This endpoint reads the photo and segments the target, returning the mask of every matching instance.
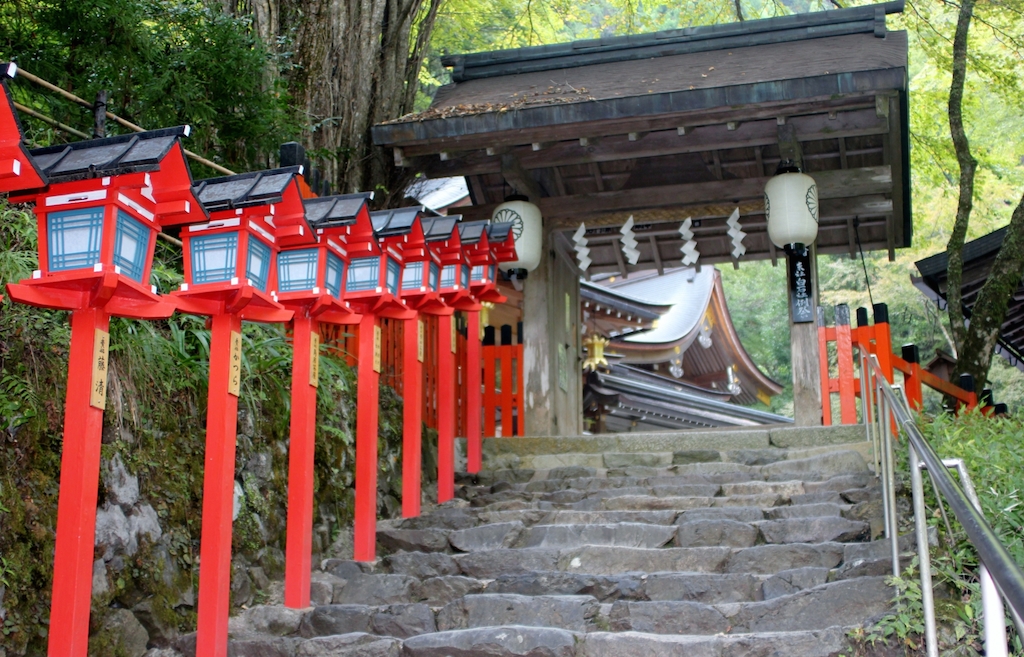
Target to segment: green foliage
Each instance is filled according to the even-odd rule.
[[[275,72],[288,62],[271,54],[253,33],[249,21],[225,15],[218,5],[197,0],[45,0],[31,3],[0,3],[0,59],[9,59],[42,78],[92,102],[98,90],[109,90],[108,111],[149,129],[185,124],[193,125],[194,133],[187,146],[218,162],[243,170],[267,167],[281,142],[299,129],[288,103],[288,96]],[[92,112],[23,80],[13,84],[16,100],[91,135]],[[38,145],[79,139],[53,130],[45,124],[25,116],[30,141]],[[213,170],[194,164],[198,178],[214,174]],[[108,120],[108,134],[116,134],[127,130]]]

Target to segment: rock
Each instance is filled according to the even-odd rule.
[[[843,516],[851,520],[866,522],[870,525],[872,538],[876,537],[884,533],[884,511],[882,498],[879,498],[855,504],[846,511]]]
[[[96,516],[95,547],[103,551],[103,561],[110,561],[117,553],[122,552],[126,549],[131,537],[127,518],[119,505],[108,503],[98,510]]]
[[[489,627],[441,632],[413,637],[404,642],[404,657],[574,657],[578,635],[565,630],[543,627],[508,626],[504,627]]]
[[[770,520],[794,518],[821,517],[828,516],[838,516],[842,515],[842,506],[834,503],[819,503],[817,504],[806,504],[776,507],[766,510],[765,515]]]
[[[141,657],[146,653],[149,636],[145,628],[128,609],[110,609],[103,619],[99,634],[108,638],[113,649],[126,657]]]
[[[153,648],[147,651],[142,657],[183,657],[178,651],[168,647],[164,647],[162,648]],[[5,657],[5,653],[0,652],[0,657]]]
[[[119,454],[115,453],[113,457],[105,463],[102,469],[102,482],[107,495],[107,501],[113,505],[119,505],[125,508],[129,508],[137,502],[139,497],[139,484],[137,476],[130,474],[127,470]]]
[[[757,466],[771,464],[785,459],[787,454],[785,449],[755,449],[733,450],[726,452],[726,460],[750,466]]]
[[[724,572],[733,573],[773,574],[781,571],[804,567],[814,567],[833,568],[843,560],[843,545],[839,543],[827,543],[816,545],[797,544],[785,545],[763,545],[742,549],[730,556]]]
[[[299,631],[300,636],[307,638],[352,633],[367,633],[371,631],[372,618],[375,610],[371,607],[360,604],[332,604],[317,607],[304,614],[300,622]]]
[[[490,524],[451,532],[447,539],[453,547],[462,552],[473,552],[485,550],[492,550],[510,547],[517,540],[524,529],[524,524],[518,521],[512,522]]]
[[[267,576],[272,579],[283,579],[284,572],[285,556],[283,551],[279,548],[273,545],[268,545],[259,550],[256,556],[256,560]]]
[[[842,492],[847,490],[867,488],[881,492],[874,475],[869,471],[852,474],[837,475],[820,482],[807,482],[805,486],[806,492],[810,493],[821,492]]]
[[[92,597],[102,596],[109,592],[109,588],[105,563],[103,559],[97,559],[94,563],[92,581]],[[6,614],[0,614],[1,621]],[[0,593],[0,602],[2,602],[3,595]]]
[[[156,511],[148,503],[134,506],[127,518],[129,535],[129,540],[125,550],[129,556],[135,555],[142,538],[154,543],[162,537],[162,531]]]
[[[696,635],[663,635],[634,632],[599,632],[587,634],[583,639],[583,644],[578,653],[579,657],[615,657],[638,656],[649,657],[723,657],[721,646],[722,638]],[[775,653],[781,655],[786,655],[791,653]]]
[[[448,532],[440,529],[389,529],[383,528],[377,530],[377,542],[381,549],[390,552],[406,551],[411,552],[446,552],[449,546],[448,539]]]
[[[711,606],[702,603],[682,601],[666,601],[650,602],[620,601],[613,604],[609,617],[611,628],[617,631],[634,631],[661,634],[715,634],[728,631],[730,624],[720,611]]]
[[[270,482],[273,478],[273,457],[271,452],[257,452],[252,454],[242,470],[254,476],[257,481],[261,485]]]
[[[680,510],[706,507],[712,503],[713,499],[709,497],[657,497],[646,495],[626,495],[601,500],[601,507],[606,510]]]
[[[146,630],[149,637],[149,645],[162,648],[172,646],[174,641],[178,638],[179,632],[176,623],[167,621],[166,617],[155,612],[152,599],[147,599],[133,606],[132,611],[136,618]]]
[[[359,576],[349,580],[345,587],[335,593],[334,604],[354,604],[381,605],[407,602],[420,599],[420,582],[416,578],[398,574],[375,574]]]
[[[724,546],[744,548],[753,546],[756,542],[758,537],[758,530],[753,526],[749,524],[726,519],[720,520],[698,520],[684,523],[678,526],[674,544],[678,547]]]
[[[401,642],[391,637],[381,637],[359,632],[310,639],[299,644],[295,652],[295,657],[398,657],[401,653]]]
[[[650,525],[671,525],[678,515],[674,510],[648,511],[590,511],[556,510],[543,515],[538,519],[538,523],[553,525],[603,524],[622,523],[640,523]]]
[[[793,518],[788,519],[764,521],[757,525],[767,543],[816,543],[833,541],[838,542],[857,542],[870,540],[870,526],[866,523],[850,520],[836,516],[827,516],[825,517]]]
[[[673,452],[672,464],[683,464],[713,462],[722,461],[721,453],[716,450],[681,450]]]
[[[562,479],[570,479],[595,477],[597,472],[596,468],[584,466],[562,466],[550,469],[547,475],[547,480]]]
[[[446,630],[507,625],[524,625],[536,627],[554,627],[581,632],[585,632],[599,612],[600,606],[592,596],[560,595],[526,596],[515,594],[479,594],[464,597],[448,604],[438,612],[437,625],[440,630]]]
[[[885,585],[883,577],[863,577],[857,579],[830,583],[763,602],[742,605],[729,619],[734,632],[780,632],[819,629],[836,625],[838,619],[852,619],[863,620],[884,612],[889,609],[893,591]]]
[[[257,591],[265,591],[269,589],[270,585],[270,580],[266,575],[262,567],[256,566],[248,568],[248,571],[250,578]]]
[[[763,475],[774,475],[782,473],[800,474],[805,473],[811,473],[824,476],[848,474],[852,472],[860,472],[868,470],[862,454],[852,450],[838,450],[800,459],[785,460],[760,467]]]
[[[238,607],[250,604],[253,598],[252,585],[247,569],[241,562],[237,561],[232,564],[231,583],[231,601],[233,606]]]
[[[843,501],[852,504],[857,504],[881,499],[881,490],[877,487],[869,488],[852,488],[840,491],[839,494]]]
[[[603,463],[606,468],[621,468],[633,466],[648,466],[655,467],[661,465],[667,465],[667,459],[663,459],[662,454],[652,453],[605,453],[603,456]]]
[[[374,633],[381,635],[395,637],[404,639],[413,636],[437,631],[434,614],[428,605],[420,603],[385,605],[373,616],[372,625]]]
[[[363,563],[345,559],[325,559],[321,565],[321,570],[329,573],[343,580],[348,580],[360,576],[369,572],[369,570]]]
[[[442,507],[421,516],[404,519],[399,527],[403,529],[424,529],[441,528],[455,530],[476,526],[477,522],[475,517],[464,509]]]
[[[421,591],[421,597],[430,604],[436,606],[442,606],[456,599],[466,595],[482,592],[484,588],[484,584],[478,580],[460,576],[445,576],[431,578],[422,582]]]
[[[441,553],[407,552],[400,552],[389,556],[384,559],[385,566],[393,573],[412,576],[422,580],[435,577],[454,575],[461,573],[459,567],[455,560],[449,555]]]
[[[244,490],[240,482],[236,480],[234,484],[232,520],[236,521],[240,513],[244,499]]]
[[[732,507],[719,507],[699,508],[687,510],[680,514],[676,520],[676,524],[681,524],[699,520],[716,520],[725,519],[748,523],[764,520],[764,514],[760,507],[752,507],[734,506]]]
[[[769,600],[791,594],[806,589],[812,588],[826,583],[830,571],[825,568],[804,567],[780,572],[765,580],[762,586],[763,600]]]
[[[542,548],[523,548],[514,550],[509,549],[491,550],[456,555],[455,559],[464,575],[478,579],[492,579],[502,574],[531,571],[556,570],[556,564],[559,558],[559,551]]]
[[[318,571],[313,571],[311,575],[310,588],[310,592],[311,604],[315,606],[322,605],[327,605],[333,602],[335,587],[343,587],[346,581],[331,574]]]
[[[256,633],[285,636],[297,633],[305,612],[276,605],[259,605],[244,611],[244,617],[249,625]]]
[[[720,572],[730,556],[731,549],[723,547],[671,548],[648,549],[640,548],[624,548],[597,546],[586,546],[578,549],[563,551],[559,557],[559,570],[595,574],[615,575],[631,572]]]
[[[232,637],[228,643],[228,654],[232,657],[293,657],[298,640],[293,638],[260,636],[259,635]]]
[[[654,601],[686,601],[715,604],[754,601],[760,598],[761,580],[755,576],[747,574],[664,573],[646,575],[643,586],[643,597],[639,598]]]
[[[673,539],[676,527],[623,522],[614,524],[542,525],[531,527],[522,540],[522,546],[527,547],[558,548],[573,548],[585,545],[596,545],[653,548],[661,547]]]
[[[534,572],[502,575],[487,585],[487,593],[510,593],[533,596],[549,594],[556,595],[584,595],[591,596],[601,601],[623,598],[638,598],[643,595],[642,589],[643,581],[638,576],[609,576],[553,571],[551,572]]]
[[[722,495],[730,497],[741,496],[773,494],[786,498],[805,493],[804,483],[800,481],[770,482],[761,481],[736,482],[734,483],[722,484]]]

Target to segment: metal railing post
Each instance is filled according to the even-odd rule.
[[[922,604],[924,611],[926,647],[928,657],[938,657],[938,653],[933,595],[930,556],[930,547],[928,541],[928,532],[921,471],[921,464],[917,452],[912,445],[908,445],[909,453],[909,463],[911,475],[915,530],[919,559]]]

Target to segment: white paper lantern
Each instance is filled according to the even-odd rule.
[[[538,207],[521,196],[511,196],[494,210],[492,221],[496,223],[503,222],[511,222],[518,261],[503,263],[499,266],[505,271],[512,269],[523,269],[530,271],[536,269],[540,262],[542,247],[542,216]]]
[[[818,230],[818,199],[815,181],[808,175],[796,172],[786,172],[775,176],[765,186],[765,213],[767,221],[769,238],[778,247],[782,248],[791,244],[801,244],[808,246],[815,241]]]

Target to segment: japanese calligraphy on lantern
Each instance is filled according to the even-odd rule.
[[[320,337],[318,332],[311,332],[310,337],[310,356],[309,379],[309,385],[313,387],[318,387],[320,356]]]
[[[451,351],[453,354],[457,353],[457,331],[454,320],[451,325],[450,335],[451,341]]]
[[[373,367],[374,372],[379,374],[382,368],[381,363],[382,337],[382,330],[380,326],[374,326],[374,344]]]
[[[231,334],[229,362],[228,393],[238,397],[240,393],[241,369],[242,347],[242,337],[240,332],[232,331]]]
[[[788,265],[791,319],[792,323],[809,323],[814,321],[814,309],[811,273],[811,261],[809,249],[804,248],[797,250],[788,251]]]
[[[105,408],[106,392],[109,361],[109,333],[96,328],[94,342],[93,367],[91,380],[90,397],[90,406],[101,410]]]
[[[418,336],[417,349],[417,358],[419,362],[424,362],[425,358],[425,325],[423,320],[418,320],[417,323]]]

